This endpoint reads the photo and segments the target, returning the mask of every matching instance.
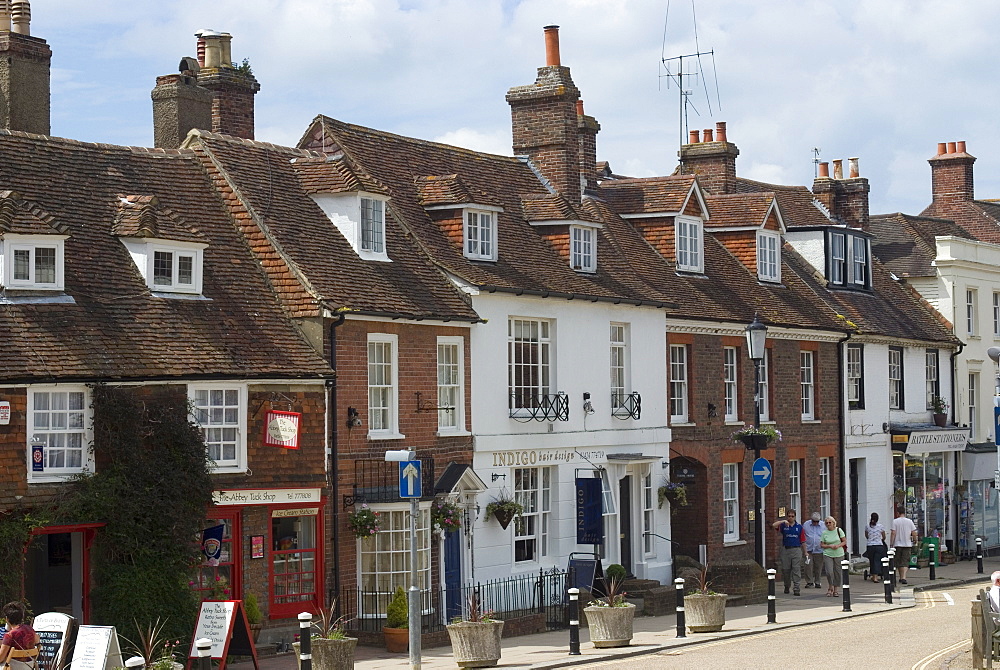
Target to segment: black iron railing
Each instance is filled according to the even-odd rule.
[[[513,393],[509,394],[509,416],[520,421],[569,421],[569,398],[564,392],[553,394],[541,394]]]
[[[624,420],[630,418],[638,420],[641,415],[641,395],[637,392],[633,392],[628,394],[613,394],[611,399],[612,415],[616,418]]]
[[[343,504],[345,509],[357,503],[383,503],[400,502],[399,489],[399,463],[375,459],[360,459],[354,461],[355,475],[351,493],[343,495]],[[423,501],[434,498],[435,470],[433,458],[421,458],[421,465]]]

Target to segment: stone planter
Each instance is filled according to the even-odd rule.
[[[403,653],[407,652],[409,644],[409,628],[393,628],[383,627],[383,631],[386,650],[391,653]]]
[[[496,666],[501,656],[501,637],[504,621],[476,622],[463,621],[447,625],[447,629],[451,642],[455,661],[459,667],[466,668],[492,667]]]
[[[933,413],[933,421],[936,426],[941,427],[947,427],[947,414],[943,413]]]
[[[633,623],[636,608],[634,604],[629,603],[624,606],[618,607],[588,606],[583,609],[590,629],[590,639],[596,648],[608,648],[628,646],[633,636]]]
[[[312,638],[311,643],[312,666],[313,670],[350,670],[354,668],[354,657],[357,638],[332,639],[318,638]],[[293,646],[296,658],[298,670],[301,670],[300,643],[296,641]]]
[[[684,603],[686,623],[688,630],[693,633],[702,632],[716,632],[722,630],[725,624],[726,594],[700,594],[696,593],[684,596]]]

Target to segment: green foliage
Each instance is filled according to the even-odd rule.
[[[386,620],[385,627],[392,628],[408,628],[408,605],[406,593],[401,586],[397,586],[395,591],[386,611]]]
[[[263,616],[255,593],[251,591],[247,591],[244,595],[243,600],[243,604],[249,624],[258,624],[262,622]]]
[[[25,547],[31,538],[32,530],[50,524],[46,517],[49,511],[36,509],[31,511],[17,509],[0,513],[0,565],[5,566],[0,572],[0,602],[9,602],[23,599],[22,582],[24,570]]]
[[[626,578],[627,572],[623,566],[619,564],[610,564],[605,572],[606,578],[609,580],[622,581]]]
[[[174,395],[142,396],[135,390],[98,385],[94,390],[94,443],[98,464],[97,473],[78,476],[63,499],[59,513],[67,521],[102,521],[106,524],[95,540],[92,552],[96,586],[93,591],[94,620],[126,630],[136,621],[141,625],[162,618],[164,638],[187,639],[194,627],[197,615],[197,596],[189,587],[190,570],[201,558],[195,538],[201,529],[213,489],[206,449],[199,429],[189,422],[186,398]]]
[[[253,72],[248,58],[244,58],[241,64],[232,63],[233,68],[241,75],[247,78],[253,78]]]

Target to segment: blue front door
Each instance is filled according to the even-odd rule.
[[[461,568],[462,558],[462,533],[459,529],[446,533],[444,548],[444,581],[446,596],[446,620],[451,621],[454,617],[462,615],[462,572]]]

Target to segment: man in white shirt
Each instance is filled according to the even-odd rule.
[[[993,572],[991,576],[992,585],[988,591],[988,595],[992,610],[996,612],[1000,613],[1000,570]]]
[[[895,548],[895,565],[900,584],[907,585],[906,576],[914,543],[917,539],[917,530],[912,520],[905,516],[904,510],[900,507],[896,512],[896,516],[891,525],[890,545]]]

